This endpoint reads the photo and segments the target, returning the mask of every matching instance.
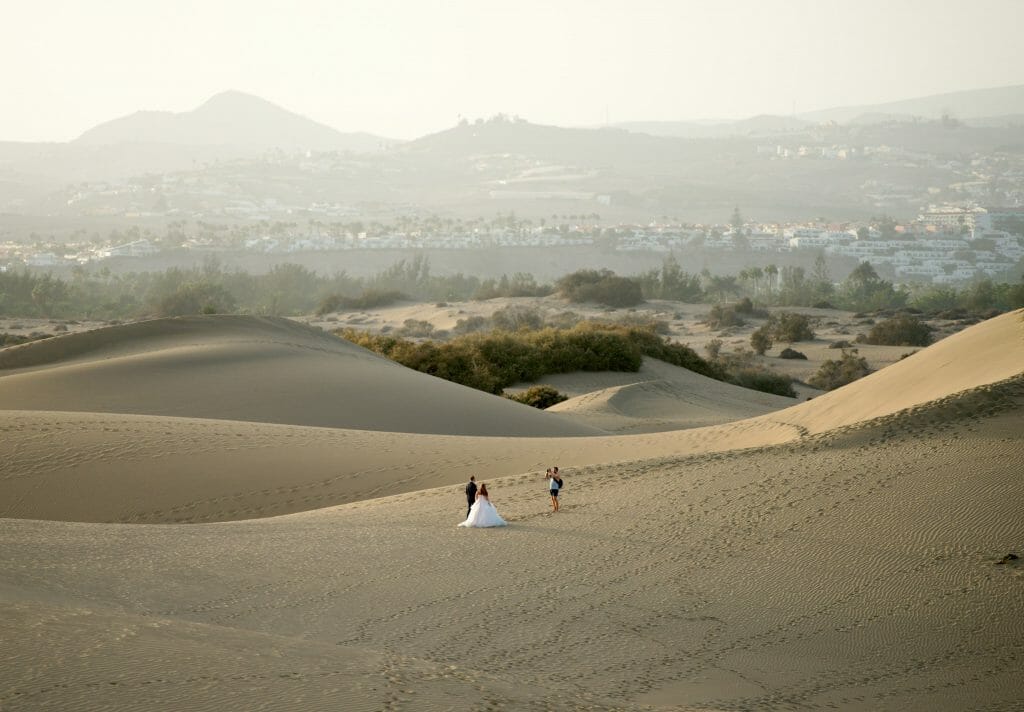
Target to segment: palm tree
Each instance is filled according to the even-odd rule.
[[[764,272],[758,265],[750,269],[750,276],[754,284],[755,298],[758,294],[759,290],[760,281],[764,276]]]
[[[765,272],[768,278],[768,286],[769,296],[774,292],[775,280],[779,273],[778,267],[774,263],[769,265],[765,268]]]

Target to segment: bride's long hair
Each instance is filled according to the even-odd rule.
[[[487,491],[486,484],[481,484],[479,491],[479,495],[483,497],[488,497],[488,493]]]

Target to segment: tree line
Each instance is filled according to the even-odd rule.
[[[265,315],[296,315],[368,308],[399,299],[435,302],[558,294],[575,303],[591,302],[618,308],[633,306],[651,298],[696,303],[720,303],[746,298],[761,306],[831,307],[861,312],[912,307],[928,312],[963,310],[974,313],[1008,310],[1024,306],[1024,283],[997,283],[985,278],[961,288],[949,286],[898,286],[881,278],[869,262],[863,262],[838,285],[830,279],[823,257],[819,257],[812,270],[791,266],[749,267],[733,275],[712,275],[709,271],[687,272],[672,255],[664,259],[661,267],[633,276],[620,276],[609,270],[579,270],[548,284],[525,272],[485,279],[466,274],[436,275],[424,256],[396,262],[371,276],[353,276],[342,271],[326,276],[296,264],[279,264],[263,275],[225,268],[214,259],[194,268],[171,268],[161,272],[114,273],[77,267],[67,279],[22,269],[0,272],[0,316],[111,320],[207,313],[247,313]]]

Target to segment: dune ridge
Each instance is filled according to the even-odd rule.
[[[202,418],[326,427],[444,434],[522,436],[576,436],[601,434],[600,430],[406,368],[316,328],[283,318],[215,315],[154,320],[61,336],[0,351],[0,405],[9,410],[71,411]]]

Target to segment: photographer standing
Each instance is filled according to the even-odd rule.
[[[559,494],[562,487],[562,480],[559,474],[558,466],[546,470],[545,478],[548,480],[549,490],[553,512],[559,512]]]

